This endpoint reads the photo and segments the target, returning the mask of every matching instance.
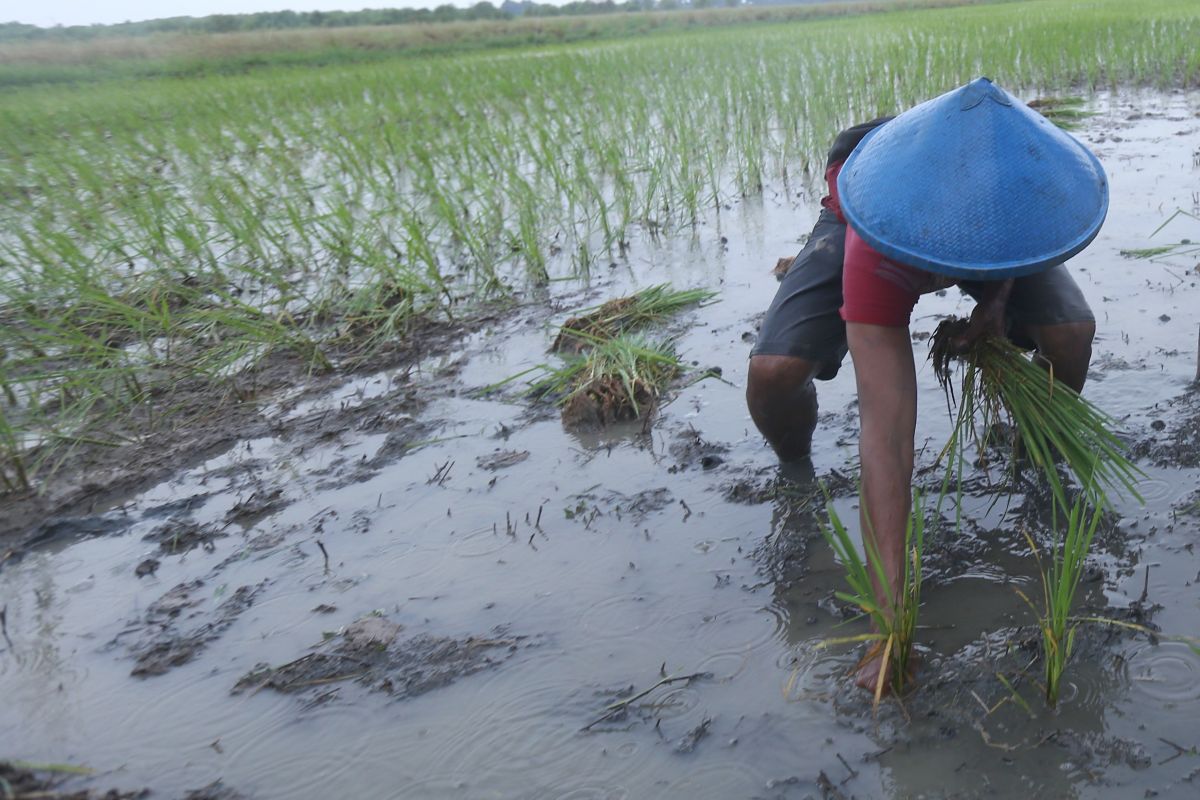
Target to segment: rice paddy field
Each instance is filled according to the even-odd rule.
[[[1200,656],[1180,637],[1199,636],[1200,396],[1196,394],[1200,255],[1200,6],[1186,0],[1038,0],[900,9],[561,45],[256,68],[232,74],[15,85],[24,65],[0,58],[0,245],[0,763],[0,797],[149,790],[163,797],[631,798],[1191,797],[1200,774]],[[1082,624],[1053,710],[1040,697],[1039,622],[1014,589],[1041,591],[1030,542],[1052,537],[1047,488],[967,458],[958,501],[926,527],[915,690],[876,709],[849,676],[861,650],[827,641],[863,632],[836,596],[843,578],[821,527],[820,478],[842,519],[856,519],[857,420],[852,363],[820,390],[813,476],[781,475],[744,409],[745,359],[776,285],[769,266],[798,250],[817,215],[826,147],[841,127],[911,106],[984,74],[1023,99],[1075,98],[1063,122],[1100,157],[1112,184],[1110,217],[1096,242],[1069,265],[1098,317],[1087,399],[1110,415],[1143,476],[1100,520],[1076,602],[1080,615],[1133,624]],[[553,352],[559,325],[604,301],[669,284],[697,301],[646,322],[618,355],[648,355],[665,385],[642,392],[638,419],[576,426],[529,386],[574,367],[569,353]],[[919,369],[918,485],[936,496],[946,472],[936,460],[952,425],[929,366]],[[954,291],[921,299],[912,326],[918,366],[939,319],[971,309]]]

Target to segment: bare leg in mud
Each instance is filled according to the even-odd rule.
[[[757,355],[750,358],[746,395],[748,408],[756,426],[784,464],[804,460],[810,455],[812,438],[817,419],[818,404],[813,379],[821,367],[820,363],[797,357],[772,355]]]

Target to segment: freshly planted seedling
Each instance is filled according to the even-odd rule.
[[[912,681],[911,651],[915,636],[922,581],[921,565],[924,535],[924,506],[920,492],[914,491],[911,513],[906,524],[903,565],[899,586],[892,587],[873,535],[863,532],[865,560],[859,555],[858,549],[830,500],[825,503],[830,525],[824,529],[825,536],[843,567],[849,590],[836,592],[834,596],[853,605],[869,618],[874,629],[870,634],[832,639],[830,643],[867,641],[872,643],[859,666],[880,656],[888,668],[880,669],[873,700],[877,706],[884,692],[886,676],[890,673],[892,691],[901,694]],[[881,604],[876,593],[877,585],[891,601]]]
[[[1005,338],[987,337],[976,340],[971,350],[962,357],[962,376],[952,433],[942,453],[961,484],[968,445],[973,442],[981,454],[991,442],[998,427],[1016,428],[1012,462],[1014,470],[1020,452],[1047,481],[1058,506],[1065,511],[1070,507],[1056,464],[1059,460],[1073,473],[1090,501],[1097,506],[1110,506],[1109,490],[1123,491],[1140,500],[1135,483],[1144,474],[1126,457],[1124,445],[1112,431],[1113,420],[1070,388],[1055,380],[1052,367],[1045,369]],[[955,400],[951,367],[953,359],[948,342],[964,328],[966,320],[943,320],[933,335],[930,357],[949,404]],[[943,497],[951,475],[948,471],[943,488]]]
[[[1044,560],[1031,535],[1026,530],[1025,535],[1037,562],[1043,589],[1042,607],[1035,605],[1024,592],[1016,590],[1034,612],[1041,632],[1046,701],[1052,708],[1057,704],[1063,675],[1072,652],[1079,621],[1071,617],[1070,612],[1083,571],[1085,560],[1102,515],[1102,510],[1096,507],[1089,515],[1085,498],[1081,496],[1071,508],[1067,516],[1065,530],[1061,534],[1056,530],[1051,550]]]

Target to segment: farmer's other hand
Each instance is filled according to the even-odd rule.
[[[1014,279],[1003,281],[989,284],[980,300],[972,312],[965,330],[949,340],[949,347],[952,353],[959,355],[969,352],[977,341],[990,336],[995,337],[1003,336],[1005,332],[1005,310]]]

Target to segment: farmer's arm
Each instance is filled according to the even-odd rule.
[[[847,339],[856,374],[860,412],[860,450],[862,493],[860,515],[864,536],[872,537],[879,551],[890,588],[876,586],[877,600],[890,609],[902,573],[905,528],[910,509],[916,411],[915,371],[909,328],[856,323],[847,323]]]

